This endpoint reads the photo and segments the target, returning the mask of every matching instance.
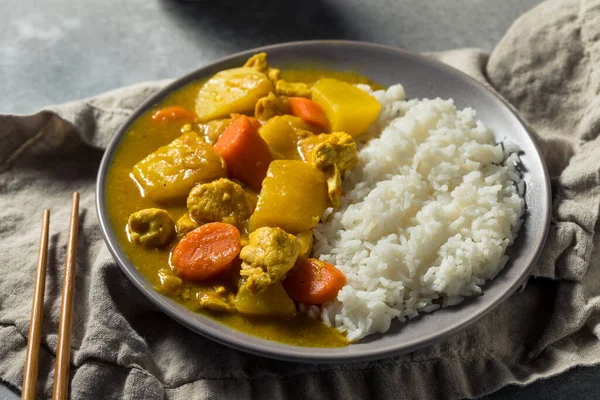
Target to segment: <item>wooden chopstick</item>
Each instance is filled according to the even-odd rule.
[[[31,314],[25,367],[23,380],[22,399],[33,400],[35,398],[39,361],[39,353],[41,338],[41,332],[43,316],[43,308],[48,248],[49,227],[50,219],[50,209],[45,209],[43,213],[42,226],[40,237],[38,259],[37,263]]]
[[[67,399],[68,394],[71,338],[71,328],[75,274],[76,260],[76,251],[78,227],[79,201],[79,192],[74,192],[72,198],[72,205],[66,255],[59,326],[53,392],[52,399]]]

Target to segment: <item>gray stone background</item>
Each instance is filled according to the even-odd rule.
[[[177,77],[215,59],[244,49],[285,41],[316,39],[345,39],[370,41],[394,46],[417,52],[444,50],[463,47],[477,47],[491,51],[507,29],[518,16],[537,4],[541,0],[307,0],[294,2],[282,0],[207,0],[201,1],[151,0],[103,0],[93,1],[55,0],[0,0],[0,113],[31,113],[46,105],[68,101],[101,93],[107,90],[143,81]],[[548,380],[538,382],[523,388],[510,386],[484,398],[489,399],[600,399],[600,367],[590,368],[578,368]],[[0,383],[0,399],[19,398]]]

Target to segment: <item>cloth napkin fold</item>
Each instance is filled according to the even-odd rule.
[[[535,132],[552,175],[553,195],[553,220],[545,250],[525,287],[472,327],[440,343],[415,353],[375,362],[340,365],[313,365],[271,360],[239,352],[192,333],[154,308],[129,282],[112,259],[100,235],[94,201],[95,178],[103,150],[116,130],[140,102],[167,83],[151,82],[110,92],[100,96],[51,107],[31,116],[0,115],[0,344],[0,379],[18,390],[22,379],[42,207],[52,208],[51,237],[38,390],[40,398],[50,398],[51,391],[70,196],[70,191],[81,191],[81,215],[72,344],[71,399],[136,399],[245,398],[258,396],[272,398],[449,398],[477,397],[511,383],[524,384],[565,371],[574,366],[600,363],[600,242],[596,235],[600,203],[600,0],[547,1],[518,19],[490,56],[473,48],[430,55],[462,70],[495,90],[508,100]]]

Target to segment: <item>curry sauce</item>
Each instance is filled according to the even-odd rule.
[[[127,230],[128,219],[131,214],[141,209],[157,207],[156,203],[142,196],[139,188],[132,176],[134,165],[161,146],[167,145],[182,134],[182,121],[166,121],[157,125],[151,118],[153,112],[162,108],[174,105],[193,110],[196,97],[204,82],[197,81],[189,84],[170,95],[136,120],[124,136],[116,152],[107,176],[106,193],[107,208],[119,241],[128,258],[153,286],[158,288],[161,284],[159,271],[169,268],[170,248],[151,248],[140,246],[130,241]],[[198,296],[205,291],[213,289],[216,284],[228,284],[226,277],[207,283],[198,283],[185,280],[176,294],[164,294],[191,310],[201,313],[237,330],[266,339],[293,345],[315,347],[341,347],[348,344],[346,338],[336,330],[328,327],[320,321],[301,314],[286,318],[262,317],[253,317],[237,313],[220,313],[202,309],[198,305]],[[311,84],[323,77],[330,77],[352,83],[371,83],[367,78],[348,72],[331,72],[315,69],[289,69],[281,73],[282,78],[292,81],[303,82]],[[170,205],[160,204],[161,208],[167,211],[175,221],[189,212],[185,205]]]

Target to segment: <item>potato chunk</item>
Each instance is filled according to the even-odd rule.
[[[142,196],[160,203],[184,203],[189,192],[195,184],[207,182],[226,176],[226,165],[222,158],[214,151],[212,146],[204,141],[194,131],[189,131],[167,145],[160,148],[136,164],[133,169],[133,176],[142,190]]]
[[[323,108],[331,126],[331,131],[343,131],[355,137],[364,133],[369,126],[378,116],[380,109],[380,104],[376,99],[364,91],[351,84],[334,79],[327,78],[318,80],[312,87],[312,100],[316,102]]]
[[[270,119],[259,129],[259,133],[268,145],[271,152],[275,158],[284,159],[300,160],[301,156],[298,149],[298,145],[300,141],[313,136],[312,127],[301,119],[290,115],[284,115],[280,116],[276,116]]]
[[[269,286],[263,291],[256,293],[251,292],[244,286],[240,287],[234,302],[236,310],[243,314],[257,316],[273,316],[288,317],[296,314],[296,307],[292,299],[288,296],[280,282]]]
[[[168,243],[175,232],[175,226],[167,211],[157,208],[148,208],[132,213],[129,218],[127,227],[129,236],[131,241],[145,247],[161,247]]]
[[[295,233],[311,229],[318,224],[321,215],[326,208],[327,192],[326,180],[323,172],[312,165],[301,161],[291,160],[275,160],[270,165],[259,196],[258,204],[250,219],[250,230],[253,231],[263,226],[278,227],[290,233]]]
[[[204,84],[197,95],[196,102],[196,112],[199,122],[206,122],[210,120],[228,117],[232,113],[236,113],[245,114],[253,112],[256,102],[274,89],[272,83],[266,75],[254,68],[242,67],[222,71],[217,73]]]

